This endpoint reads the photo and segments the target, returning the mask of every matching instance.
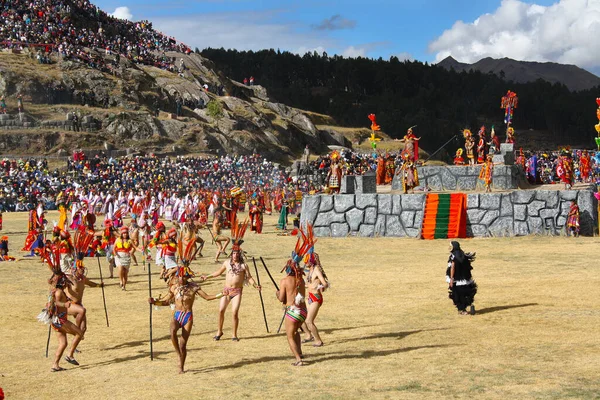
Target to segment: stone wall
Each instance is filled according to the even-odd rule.
[[[477,165],[473,166],[426,166],[418,167],[419,181],[421,188],[426,186],[430,189],[436,191],[471,191],[477,189],[478,178],[482,165]],[[519,188],[525,181],[525,176],[519,166],[496,165],[494,166],[492,187],[500,190],[510,190]],[[402,190],[402,183],[397,174],[392,181],[392,190]]]
[[[65,120],[54,120],[42,121],[37,123],[29,116],[23,113],[22,115],[18,115],[0,114],[0,129],[8,130],[27,129],[39,127],[41,128],[62,130],[69,131],[74,131],[95,132],[99,130],[101,124],[98,122],[90,115],[83,116],[80,121],[76,123],[72,113],[67,114]]]
[[[581,228],[581,235],[592,236],[597,226],[597,201],[592,190],[573,191],[519,190],[508,193],[473,193],[467,195],[467,237],[518,236],[537,234],[560,235],[564,230],[571,201],[576,200],[580,208]],[[317,236],[345,237],[350,235],[367,237],[382,236],[419,238],[421,230],[426,194],[341,194],[308,196],[303,199],[301,222],[312,222]]]

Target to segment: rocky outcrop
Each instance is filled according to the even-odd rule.
[[[71,105],[88,108],[89,112],[81,113],[77,123],[70,119],[57,118],[17,121],[13,118],[0,120],[0,129],[38,128],[43,132],[48,130],[96,132],[101,140],[114,148],[140,148],[160,154],[168,148],[180,148],[181,152],[216,151],[231,153],[250,153],[256,151],[280,161],[290,161],[308,145],[313,153],[327,151],[328,144],[344,144],[344,140],[332,133],[320,131],[303,111],[278,103],[269,97],[265,88],[260,86],[247,86],[231,80],[215,69],[211,61],[197,54],[166,53],[167,57],[174,57],[176,67],[185,66],[182,71],[170,72],[151,66],[137,65],[123,58],[112,75],[70,60],[55,59],[54,64],[40,66],[27,55],[0,53],[0,94],[12,100],[19,91],[28,102],[47,106],[48,110],[58,107],[67,108]],[[84,147],[85,143],[77,141],[64,144],[66,150]],[[177,98],[183,99],[182,116],[175,116]],[[90,121],[82,121],[81,114],[92,116]],[[95,54],[99,57],[108,57],[101,51]],[[161,111],[157,119],[154,114],[157,108]],[[24,68],[14,69],[20,62]],[[65,115],[65,110],[58,110],[58,114]],[[43,114],[57,114],[52,110]]]

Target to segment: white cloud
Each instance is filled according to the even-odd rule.
[[[122,6],[121,7],[117,7],[114,12],[110,14],[112,16],[121,19],[132,20],[133,16],[128,7]]]
[[[600,0],[561,0],[548,7],[533,4],[529,4],[519,0],[502,0],[500,7],[491,14],[484,14],[471,23],[457,22],[429,45],[429,51],[436,54],[436,63],[450,55],[459,61],[470,63],[475,62],[484,57],[502,58],[507,57],[519,60],[536,61],[551,61],[591,68],[600,66],[600,10]]]
[[[153,19],[153,26],[159,30],[194,48],[202,49],[207,47],[243,50],[281,49],[300,54],[315,50],[319,53],[335,47],[335,42],[326,36],[318,35],[311,31],[302,30],[291,24],[279,23],[277,17],[278,12],[246,12],[242,13],[226,13],[198,14],[182,17],[157,18]]]
[[[350,46],[348,47],[342,51],[341,55],[344,57],[349,58],[366,57],[367,49],[364,47],[358,47]]]
[[[406,52],[400,52],[402,53],[394,54],[394,56],[396,56],[399,60],[400,61],[414,61],[414,57],[410,53]]]

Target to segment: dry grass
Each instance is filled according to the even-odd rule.
[[[598,238],[528,237],[523,238],[462,240],[463,248],[479,253],[473,270],[480,289],[476,299],[478,316],[458,316],[446,294],[444,275],[448,242],[384,238],[319,239],[317,247],[333,286],[325,295],[325,304],[317,321],[326,345],[319,349],[304,347],[308,366],[300,368],[290,366],[292,359],[284,336],[265,332],[257,292],[247,287],[241,311],[240,343],[231,343],[231,313],[226,314],[225,335],[220,342],[211,341],[216,329],[217,303],[197,299],[194,331],[190,339],[186,375],[176,375],[176,356],[168,339],[169,308],[154,311],[154,362],[149,359],[148,330],[147,277],[141,267],[132,267],[132,281],[127,292],[120,291],[115,280],[107,280],[106,292],[111,328],[105,326],[100,289],[88,288],[84,299],[89,312],[89,329],[78,358],[82,365],[58,374],[50,373],[51,359],[44,359],[47,328],[35,320],[46,299],[48,270],[37,261],[29,259],[15,263],[0,263],[0,283],[3,308],[0,326],[0,384],[10,399],[55,398],[62,396],[99,399],[194,398],[375,398],[442,399],[446,398],[529,399],[599,398],[600,388],[599,312],[600,284],[596,261]],[[265,235],[249,234],[244,247],[252,255],[263,255],[276,279],[295,242],[293,237],[276,236],[273,228],[275,217],[268,217]],[[26,214],[4,214],[4,234],[10,234],[12,254],[18,255],[24,236],[26,222]],[[274,297],[274,288],[261,268],[264,297],[271,332],[276,331],[282,311]],[[215,250],[208,240],[204,258],[192,267],[199,273],[211,273],[216,267],[209,256]],[[222,288],[222,279],[203,286],[207,293],[215,293]],[[96,280],[99,272],[95,260],[88,260],[89,276]],[[154,294],[165,293],[164,284],[153,275]],[[53,335],[51,342],[51,355],[57,344]]]

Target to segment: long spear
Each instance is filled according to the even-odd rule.
[[[107,326],[108,328],[109,326],[109,322],[106,304],[105,297],[105,293],[104,288],[103,279],[99,255],[97,255],[97,258],[99,270],[101,285],[102,294],[106,320]]]
[[[150,352],[150,356],[152,362],[153,360],[153,349],[152,328],[152,319],[153,305],[149,303],[149,336]],[[149,293],[149,297],[152,298],[151,274],[151,265],[149,260],[148,262],[148,277]]]
[[[46,358],[48,358],[49,350],[49,346],[51,335],[51,328],[52,326],[50,322],[49,326],[47,342],[46,349]]]
[[[262,256],[261,255],[260,259],[268,275],[275,287],[278,292],[279,290],[279,288],[277,284],[272,276],[265,263]]]
[[[267,320],[265,309],[262,295],[262,291],[259,291],[259,294],[262,308],[263,314],[264,319],[267,332],[269,333],[269,329],[268,325]],[[252,257],[252,259],[254,266],[258,285],[260,286],[260,280],[259,276],[256,262],[254,257]]]
[[[261,255],[260,259],[267,273],[275,287],[277,291],[279,291],[279,287],[278,286],[267,267]],[[284,311],[277,333],[280,333],[281,328],[283,324],[285,317],[285,311]]]

